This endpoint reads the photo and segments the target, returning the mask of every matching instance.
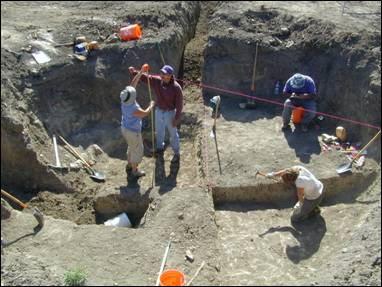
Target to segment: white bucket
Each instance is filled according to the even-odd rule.
[[[104,223],[105,226],[125,227],[132,227],[132,225],[126,213],[122,213],[116,217],[113,218],[108,220],[105,222]]]

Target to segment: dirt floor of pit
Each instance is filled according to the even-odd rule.
[[[381,210],[380,191],[380,176],[377,183],[351,202],[344,203],[327,201],[322,204],[320,215],[310,219],[303,223],[292,226],[289,220],[291,209],[284,209],[271,205],[254,204],[250,205],[236,204],[225,204],[219,207],[216,213],[216,220],[219,230],[219,249],[222,253],[221,270],[223,285],[267,286],[272,285],[284,286],[299,285],[378,285],[380,281],[380,251],[376,252],[380,245]],[[375,225],[375,230],[366,227],[371,223]],[[351,252],[354,256],[348,256]]]
[[[155,189],[150,189],[154,160],[146,156],[142,165],[148,175],[140,181],[141,193],[150,192],[151,200],[144,228],[125,230],[92,225],[76,225],[70,221],[81,224],[94,223],[94,198],[101,190],[111,194],[126,190],[125,161],[107,158],[96,164],[108,172],[108,180],[102,186],[93,182],[82,171],[70,181],[76,192],[72,194],[53,194],[48,191],[41,191],[30,203],[39,207],[48,215],[46,227],[37,234],[33,233],[35,219],[27,212],[13,212],[11,218],[2,225],[2,233],[9,244],[3,251],[2,262],[2,285],[63,285],[63,274],[70,268],[83,265],[88,273],[88,285],[154,285],[168,238],[173,239],[167,266],[183,270],[188,281],[204,259],[207,264],[195,281],[195,285],[251,285],[289,285],[339,285],[380,285],[381,246],[380,239],[380,175],[376,180],[377,184],[372,186],[353,203],[336,202],[324,204],[321,220],[307,227],[302,234],[294,232],[288,221],[289,209],[260,205],[245,206],[230,204],[219,206],[215,213],[211,195],[204,190],[206,174],[201,173],[201,163],[194,159],[205,158],[200,146],[208,140],[210,161],[206,163],[212,170],[206,182],[215,182],[218,174],[214,142],[208,137],[212,122],[209,107],[205,110],[201,103],[201,90],[189,85],[185,90],[185,116],[181,128],[181,138],[182,156],[176,184],[170,176],[172,151],[169,147],[165,154],[165,165],[166,179],[158,178]],[[224,123],[224,114],[219,123],[217,136],[221,150],[225,181],[236,183],[252,172],[245,167],[252,166],[253,159],[246,158],[252,147],[251,142],[230,131],[237,125],[249,125],[251,116],[248,111],[243,116],[248,123]],[[185,50],[185,78],[196,80],[200,77],[200,60],[207,24],[200,21],[196,37]],[[279,118],[273,117],[257,121],[250,138],[263,138],[257,134],[257,128],[266,128],[269,134],[279,134]],[[233,158],[237,160],[235,153],[228,153],[230,142],[234,142],[248,153],[242,153],[239,162],[229,160]],[[256,154],[256,163],[267,159],[267,154],[257,157],[263,150],[258,150],[255,145],[250,154]],[[299,156],[288,146],[282,146],[294,159],[294,163],[300,163]],[[184,259],[186,250],[191,250],[196,260],[192,263]],[[264,164],[259,167],[270,169],[286,163],[281,161],[272,165]],[[204,8],[211,12],[216,2]],[[201,19],[209,20],[208,13],[202,14]],[[306,232],[314,234],[312,242]],[[63,11],[62,18],[69,11]],[[44,24],[47,19],[40,19]],[[311,155],[310,150],[304,151]]]

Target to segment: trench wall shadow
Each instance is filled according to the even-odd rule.
[[[240,109],[239,104],[244,102],[248,98],[238,97],[237,98],[226,96],[221,96],[220,115],[227,121],[248,122],[252,122],[261,119],[271,119],[282,114],[282,108],[277,106],[258,101],[256,103],[256,107],[253,109]],[[210,100],[213,96],[204,96],[204,104],[206,108],[210,110],[210,116],[213,117],[212,108],[210,105]]]

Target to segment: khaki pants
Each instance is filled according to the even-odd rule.
[[[128,163],[132,163],[137,164],[141,163],[143,156],[143,152],[144,150],[142,137],[141,133],[138,133],[130,131],[122,127],[121,129],[123,137],[124,137],[128,145],[127,156]]]
[[[300,221],[306,219],[316,206],[317,206],[321,203],[323,196],[323,192],[317,199],[313,200],[304,199],[302,206],[299,207],[294,209],[291,215],[291,221],[294,222]]]

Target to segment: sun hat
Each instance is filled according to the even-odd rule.
[[[130,86],[126,86],[126,88],[125,89],[121,91],[120,95],[121,101],[124,104],[129,105],[135,102],[136,98],[136,90],[134,87]]]

